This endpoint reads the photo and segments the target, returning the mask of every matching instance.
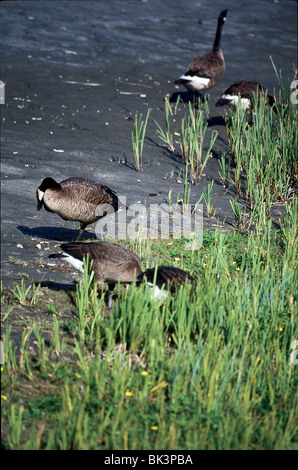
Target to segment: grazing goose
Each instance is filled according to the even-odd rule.
[[[153,298],[158,298],[165,299],[168,293],[168,291],[163,290],[169,287],[169,290],[172,294],[176,292],[176,289],[180,287],[188,280],[190,283],[195,284],[196,280],[188,273],[180,268],[165,266],[158,266],[156,274],[155,289],[153,293]],[[150,268],[143,272],[137,277],[136,282],[139,283],[145,278],[148,285],[154,286],[155,268]]]
[[[78,271],[83,272],[83,261],[85,257],[89,256],[89,261],[92,262],[92,266],[98,286],[100,286],[105,282],[108,284],[109,294],[108,308],[111,309],[112,299],[112,294],[116,284],[120,281],[120,283],[130,283],[139,276],[142,271],[141,261],[137,255],[120,245],[113,243],[103,242],[80,242],[66,243],[61,245],[62,253],[49,255],[50,258],[61,258],[71,264]]]
[[[225,71],[225,63],[223,54],[221,48],[221,43],[222,29],[225,22],[228,10],[223,10],[218,17],[218,22],[215,39],[212,51],[205,55],[195,58],[189,65],[185,73],[173,83],[178,84],[182,84],[194,91],[196,96],[198,95],[199,91],[210,88],[216,84]]]
[[[57,213],[62,219],[67,220],[80,222],[80,230],[76,241],[80,240],[81,236],[87,225],[91,224],[103,217],[112,209],[116,212],[118,209],[119,201],[115,192],[106,186],[83,177],[72,177],[58,183],[52,178],[46,177],[36,191],[37,201],[37,208],[38,212],[43,206],[49,212]]]
[[[222,106],[227,105],[236,107],[240,96],[240,104],[241,108],[251,112],[254,106],[253,98],[254,93],[258,101],[258,94],[266,95],[266,91],[263,86],[259,83],[254,81],[250,81],[242,80],[234,83],[228,88],[224,92],[221,98],[217,101],[216,106]],[[274,110],[276,102],[275,98],[267,94],[266,97],[266,101]]]

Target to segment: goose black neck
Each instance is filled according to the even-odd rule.
[[[213,47],[213,51],[218,51],[221,47],[221,39],[223,26],[225,22],[226,13],[225,16],[222,16],[222,13],[218,19],[218,23],[217,27],[216,34]]]
[[[61,189],[61,185],[54,180],[54,179],[50,177],[46,177],[42,182],[40,186],[39,187],[40,190],[44,192],[45,191],[48,189]]]

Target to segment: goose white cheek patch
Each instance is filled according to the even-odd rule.
[[[44,194],[44,192],[39,189],[37,190],[38,194],[38,197],[39,201],[42,201]]]
[[[168,296],[168,292],[159,288],[157,285],[153,285],[152,283],[148,282],[147,281],[148,286],[150,286],[152,290],[151,297],[151,299],[164,301],[167,297]]]

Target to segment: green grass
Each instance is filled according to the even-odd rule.
[[[170,151],[174,151],[173,139],[173,135],[170,129],[170,116],[173,112],[168,97],[165,97],[165,123],[166,131],[163,131],[162,127],[160,125],[157,121],[153,119],[153,121],[155,124],[157,128],[157,133],[159,137],[164,143],[168,148]],[[178,97],[175,108],[177,108],[178,104],[179,97]]]
[[[136,287],[134,283],[127,288],[119,285],[116,289],[112,313],[106,310],[105,291],[98,291],[90,275],[83,276],[75,291],[67,294],[50,292],[40,285],[25,286],[24,280],[10,291],[1,287],[1,304],[3,315],[5,360],[1,368],[2,449],[50,449],[167,450],[217,449],[258,450],[297,449],[298,369],[292,349],[293,342],[298,339],[297,318],[297,199],[295,191],[297,168],[293,153],[297,145],[293,124],[297,122],[297,109],[293,107],[282,88],[282,104],[275,117],[261,103],[250,126],[237,111],[227,123],[232,152],[236,163],[234,174],[222,158],[220,168],[222,181],[235,186],[238,199],[231,202],[238,229],[228,234],[204,231],[202,248],[194,251],[185,250],[185,240],[127,240],[122,243],[139,255],[145,269],[157,263],[181,267],[198,280],[195,292],[187,284],[162,304],[153,301],[147,286]],[[284,204],[284,215],[273,221],[270,213],[274,201]],[[204,193],[206,206],[212,213],[211,187]],[[250,214],[244,214],[238,203],[239,199],[248,200]],[[184,176],[184,203],[188,198],[187,167]],[[143,127],[138,123],[137,148]],[[20,341],[16,343],[13,336],[20,332]]]
[[[141,171],[142,167],[142,161],[144,141],[149,117],[151,110],[149,107],[144,121],[142,118],[142,114],[139,115],[138,113],[135,114],[135,118],[134,125],[132,133],[132,143],[135,160],[136,166],[136,171]]]
[[[43,328],[33,323],[31,329],[24,332],[20,357],[16,352],[8,331],[5,335],[5,362],[2,372],[2,447],[14,449],[264,449],[292,449],[296,447],[297,379],[297,366],[290,362],[290,347],[297,334],[295,297],[297,290],[297,275],[295,267],[297,244],[278,233],[265,236],[237,233],[226,234],[205,232],[203,248],[192,253],[183,251],[183,240],[145,241],[134,247],[151,266],[157,256],[161,263],[181,266],[199,279],[196,291],[192,296],[188,285],[161,305],[153,302],[145,285],[138,290],[133,284],[127,289],[119,287],[112,314],[108,313],[86,275],[77,289],[79,315],[72,320],[72,331],[63,326],[63,312],[55,306],[60,315],[53,314],[52,343],[46,348],[42,338]],[[34,354],[28,345],[29,338],[36,338]]]
[[[196,181],[201,178],[204,169],[211,155],[211,151],[218,135],[217,131],[212,131],[212,133],[207,151],[203,151],[206,133],[208,125],[207,119],[203,111],[202,105],[197,111],[189,102],[188,110],[181,122],[180,143],[181,155],[184,161],[189,163],[190,169],[190,180],[193,185]],[[206,98],[206,103],[209,101]]]
[[[237,197],[247,201],[250,209],[250,225],[255,224],[263,225],[270,216],[272,204],[276,202],[283,202],[291,200],[297,191],[297,176],[298,166],[297,162],[298,144],[297,130],[298,126],[298,119],[297,106],[291,103],[290,96],[283,85],[281,75],[279,75],[280,92],[275,111],[265,105],[265,97],[261,97],[251,118],[251,124],[247,119],[246,112],[239,107],[231,112],[231,116],[226,118],[228,135],[235,166],[234,175],[229,178],[237,193]],[[226,176],[227,171],[221,160],[221,176],[224,181],[228,180]]]
[[[217,131],[213,130],[211,134],[209,143],[206,145],[206,133],[208,125],[209,108],[208,95],[203,104],[199,103],[197,107],[193,106],[190,102],[184,106],[185,113],[181,119],[179,133],[175,132],[179,137],[179,141],[181,161],[187,166],[186,172],[190,179],[191,184],[195,184],[202,176],[204,170],[213,152],[211,152],[218,135]],[[157,135],[171,153],[175,151],[174,147],[173,134],[170,127],[176,122],[178,108],[180,101],[179,94],[173,111],[168,97],[165,97],[165,131],[162,127],[154,118],[153,121],[157,128]]]
[[[26,304],[24,303],[28,302],[28,297],[30,297],[30,305],[34,304],[36,302],[36,298],[38,294],[40,288],[40,284],[37,285],[37,286],[33,284],[32,286],[30,285],[26,288],[25,283],[23,277],[21,280],[21,284],[14,287],[13,292],[14,295],[18,300],[21,304]],[[33,294],[29,295],[31,290],[32,288],[32,293]]]

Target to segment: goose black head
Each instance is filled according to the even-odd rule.
[[[221,18],[224,22],[227,15],[228,9],[225,10],[221,11],[220,16],[219,14],[219,19]]]
[[[40,186],[38,187],[36,192],[37,202],[37,211],[39,211],[42,207],[44,194],[47,189],[61,189],[61,185],[54,180],[54,179],[50,177],[46,177],[42,182]]]

